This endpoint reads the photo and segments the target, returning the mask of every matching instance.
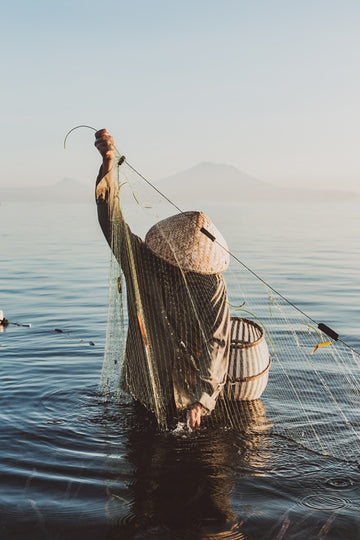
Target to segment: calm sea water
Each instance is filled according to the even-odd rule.
[[[287,440],[274,436],[266,429],[252,430],[256,418],[266,417],[265,401],[244,410],[244,427],[235,433],[209,429],[183,437],[158,432],[133,404],[122,405],[98,393],[105,338],[109,252],[98,227],[94,205],[3,203],[0,207],[0,306],[8,320],[28,326],[9,325],[0,335],[0,538],[55,539],[61,538],[116,539],[226,538],[269,539],[360,539],[360,471],[357,466],[316,455]],[[359,277],[360,249],[358,238],[360,214],[358,205],[305,203],[288,205],[251,204],[210,209],[221,216],[221,228],[229,243],[253,270],[315,318],[329,322],[351,346],[360,349]]]

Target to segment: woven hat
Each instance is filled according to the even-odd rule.
[[[189,211],[172,216],[161,221],[150,228],[145,238],[145,243],[155,255],[169,263],[188,271],[204,274],[214,274],[222,272],[229,266],[229,256],[225,240],[207,215],[199,211]]]

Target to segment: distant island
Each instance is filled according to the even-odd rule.
[[[360,194],[338,190],[317,190],[294,188],[283,188],[263,181],[243,173],[231,165],[219,164],[204,162],[166,178],[152,182],[162,193],[175,202],[257,202],[266,201],[287,202],[314,201],[318,202],[345,201],[360,201]],[[56,202],[68,203],[73,202],[83,202],[88,203],[94,201],[94,190],[74,179],[65,178],[59,182],[53,185],[26,187],[22,186],[1,188],[0,197],[0,203],[5,201]]]

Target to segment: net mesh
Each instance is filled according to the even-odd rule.
[[[143,240],[152,226],[174,214],[174,206],[125,161],[99,182],[97,190],[99,218],[111,249],[108,321],[101,387],[104,392],[114,393],[121,400],[128,400],[130,395],[154,413],[161,429],[171,429],[185,421],[186,410],[195,401],[203,404],[203,424],[217,424],[222,427],[241,426],[246,401],[260,411],[258,426],[264,427],[264,409],[272,433],[288,438],[317,453],[359,463],[360,435],[359,417],[360,403],[360,356],[353,348],[321,331],[315,323],[241,263],[232,247],[229,267],[225,273],[201,274],[188,269],[189,254],[179,252],[179,247],[172,245],[171,235],[162,232],[162,238],[176,259],[176,264],[170,264],[149,250]],[[226,248],[221,241],[218,248]]]

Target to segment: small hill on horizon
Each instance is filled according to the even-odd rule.
[[[182,202],[190,198],[195,201],[213,201],[226,202],[259,201],[344,201],[358,199],[360,202],[360,194],[337,190],[333,190],[290,188],[283,188],[263,181],[242,172],[230,165],[205,162],[160,180],[155,184],[161,191],[163,188],[169,198]]]
[[[338,190],[332,190],[289,188],[284,188],[265,182],[247,174],[243,173],[233,166],[208,162],[204,162],[165,178],[152,182],[165,196],[176,203],[201,202],[217,202],[221,203],[230,202],[259,202],[263,201],[286,202],[314,201],[318,202],[345,201],[360,201],[360,194]],[[0,193],[0,202],[11,201],[50,202],[83,202],[88,203],[94,201],[94,191],[91,186],[85,185],[75,179],[65,178],[55,184],[43,186],[17,186],[1,188]]]

